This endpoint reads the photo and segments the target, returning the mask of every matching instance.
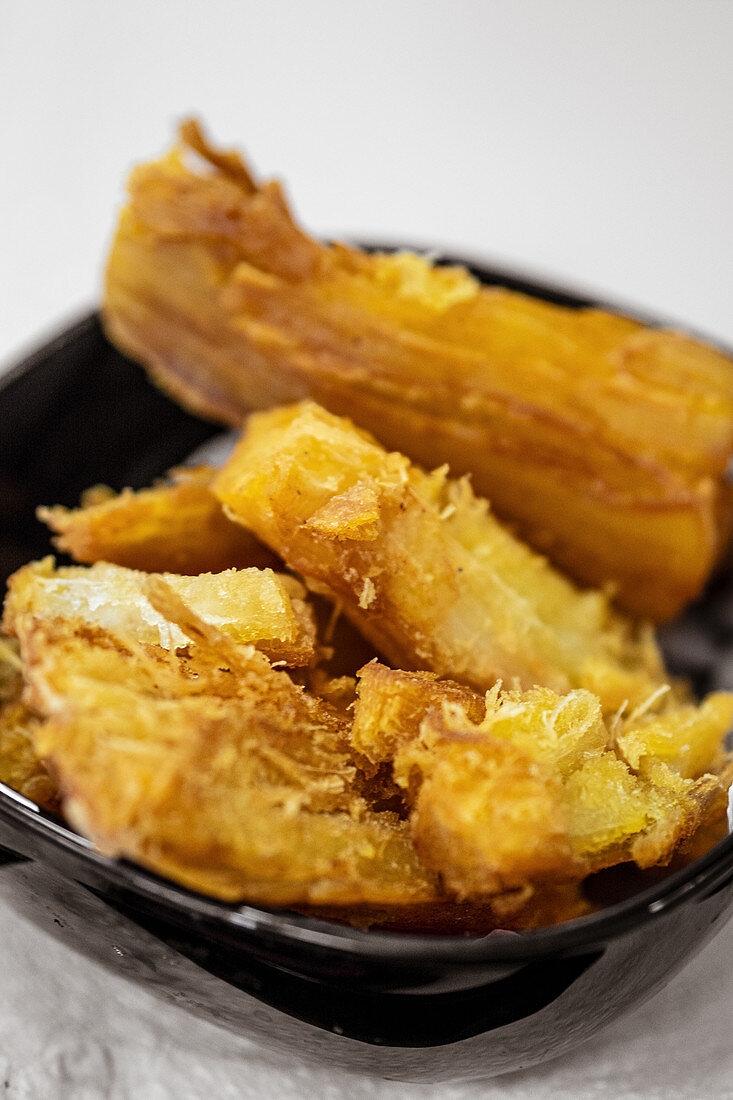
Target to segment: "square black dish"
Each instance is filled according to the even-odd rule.
[[[16,910],[80,951],[201,1016],[302,1057],[391,1078],[441,1080],[480,1077],[518,1069],[560,1055],[660,988],[725,923],[733,900],[733,837],[722,841],[689,867],[591,916],[560,926],[522,934],[496,933],[482,937],[436,937],[361,931],[258,906],[232,906],[202,897],[125,862],[107,859],[59,821],[0,783],[0,869]],[[143,372],[108,345],[96,314],[74,326],[3,378],[0,390],[0,560],[4,577],[25,562],[49,552],[48,532],[33,518],[38,503],[76,504],[80,491],[96,482],[141,488],[219,431],[181,410],[149,384]],[[561,303],[581,306],[589,303],[559,289],[522,282],[503,273],[472,268],[480,277]],[[714,638],[716,596],[711,592],[694,612],[698,626]],[[699,685],[704,686],[705,668],[693,668]]]

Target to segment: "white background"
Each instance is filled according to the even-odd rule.
[[[466,252],[584,286],[675,319],[733,345],[733,133],[733,3],[728,0],[414,0],[276,2],[125,2],[0,0],[0,364],[8,365],[39,339],[95,302],[107,243],[129,166],[166,148],[177,119],[196,111],[220,142],[243,144],[260,174],[284,176],[303,222],[316,234],[401,240]],[[354,1096],[651,1097],[733,1096],[733,929],[729,928],[659,997],[576,1054],[547,1067],[492,1083],[410,1090],[276,1061],[106,976],[15,920],[0,900],[0,1092],[10,1100],[64,1097]]]

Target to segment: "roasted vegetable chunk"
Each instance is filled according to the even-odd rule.
[[[645,701],[666,679],[652,636],[612,612],[602,592],[580,592],[544,560],[513,537],[492,515],[486,502],[475,497],[466,481],[449,481],[444,468],[427,475],[401,455],[387,452],[367,434],[310,402],[255,415],[213,486],[231,516],[250,528],[314,588],[329,594],[380,652],[398,668],[431,671],[484,691],[499,678],[528,688],[540,683],[559,692],[582,686],[599,695],[608,710]]]
[[[226,518],[210,487],[216,472],[212,467],[173,469],[167,479],[153,487],[136,492],[126,489],[118,494],[101,486],[87,490],[78,509],[70,510],[59,506],[38,508],[38,515],[57,535],[54,541],[57,548],[83,564],[104,561],[148,572],[168,572],[184,574],[219,572],[229,568],[277,567],[277,560],[251,534]]]
[[[149,368],[156,380],[192,409],[239,427],[247,411],[310,396],[337,414],[348,416],[424,466],[447,461],[456,474],[471,473],[477,490],[531,542],[582,583],[615,586],[620,604],[643,618],[668,619],[699,592],[727,539],[731,500],[724,473],[733,449],[733,371],[728,357],[696,340],[595,309],[567,309],[495,287],[483,287],[463,269],[435,266],[416,254],[368,254],[342,245],[324,246],[301,232],[276,183],[258,184],[240,158],[211,149],[196,126],[188,123],[181,136],[209,165],[189,167],[180,149],[134,171],[109,260],[104,305],[105,327],[114,341]]]

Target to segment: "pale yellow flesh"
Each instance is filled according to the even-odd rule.
[[[138,643],[162,646],[172,652],[193,644],[191,637],[152,606],[146,589],[151,578],[148,574],[100,562],[89,568],[73,567],[55,569],[52,557],[23,568],[11,578],[4,616],[5,628],[12,631],[16,617],[28,616],[49,621],[54,619],[75,620],[83,627],[108,631],[120,637],[132,637]],[[255,645],[273,659],[291,666],[309,665],[315,658],[315,625],[301,585],[291,577],[253,568],[192,577],[165,574],[161,577],[202,619],[239,643]]]

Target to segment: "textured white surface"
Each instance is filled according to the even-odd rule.
[[[162,1100],[171,1096],[197,1100],[337,1098],[348,1095],[353,1100],[439,1097],[448,1100],[546,1100],[561,1096],[569,1100],[696,1100],[703,1097],[727,1098],[733,1096],[732,996],[729,960],[733,952],[732,923],[662,993],[574,1053],[541,1067],[489,1081],[434,1085],[411,1085],[352,1075],[276,1055],[193,1018],[86,961],[0,907],[0,912],[0,962],[2,977],[0,1013],[0,1095],[5,1100]]]
[[[128,166],[166,146],[175,118],[198,110],[220,140],[245,143],[261,173],[283,173],[305,222],[316,232],[407,240],[466,250],[591,286],[698,327],[733,345],[733,218],[733,138],[731,133],[733,6],[728,0],[622,0],[600,5],[581,0],[453,0],[285,3],[127,0],[125,4],[8,0],[0,4],[0,99],[3,109],[0,187],[0,363],[9,363],[54,326],[96,299],[103,253]],[[550,1098],[684,1098],[733,1096],[733,925],[728,927],[662,994],[575,1054],[539,1069],[476,1085],[404,1086],[351,1077],[273,1057],[161,1003],[79,958],[16,917],[0,892],[0,1096],[9,1100],[127,1098],[341,1097]]]

